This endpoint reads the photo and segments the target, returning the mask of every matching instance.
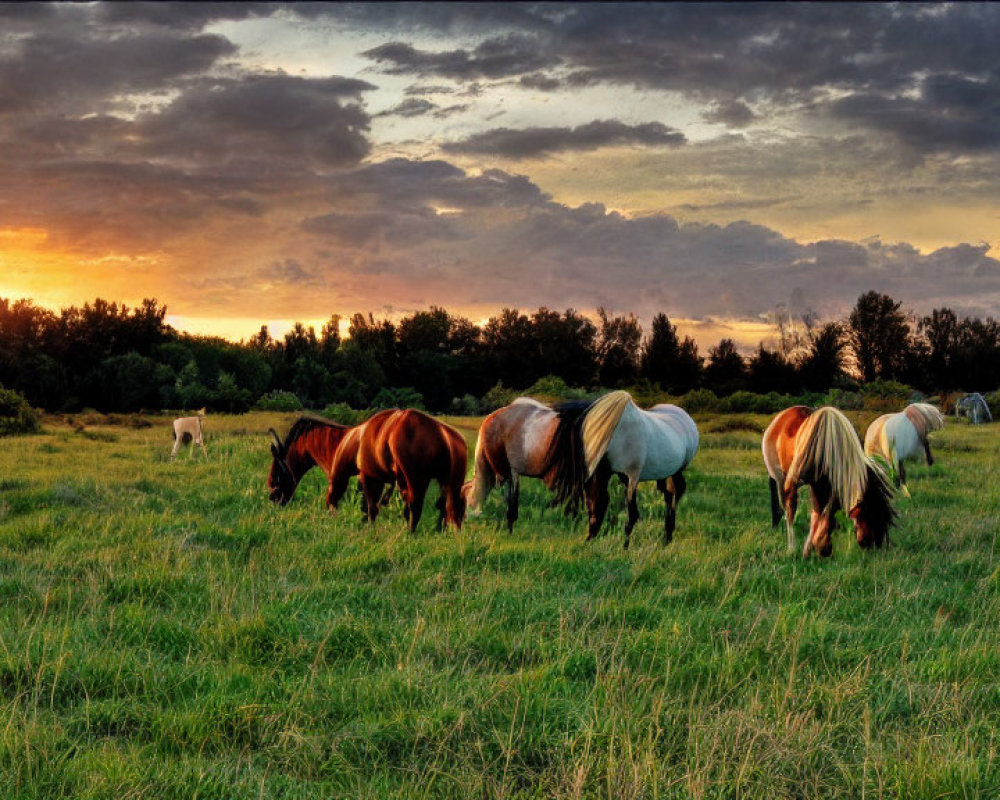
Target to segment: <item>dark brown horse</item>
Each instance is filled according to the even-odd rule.
[[[428,486],[435,479],[440,487],[438,528],[446,521],[461,529],[465,513],[465,501],[462,491],[467,461],[467,447],[459,431],[415,409],[381,411],[345,435],[334,457],[327,500],[329,507],[336,509],[345,492],[351,476],[358,475],[366,501],[366,518],[374,523],[379,511],[379,498],[384,485],[396,483],[404,503],[404,515],[412,533],[419,523]]]
[[[341,441],[352,428],[326,420],[313,417],[301,417],[292,425],[283,442],[273,428],[268,430],[274,440],[271,446],[272,462],[267,478],[270,501],[284,505],[291,500],[302,477],[314,467],[319,466],[329,479],[334,457]],[[381,501],[382,505],[387,504],[393,488],[391,483]]]

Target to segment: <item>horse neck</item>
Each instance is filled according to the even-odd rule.
[[[289,449],[289,462],[294,452],[297,459],[304,467],[303,472],[314,466],[318,466],[329,476],[336,453],[348,430],[351,429],[331,426],[317,426],[302,434]]]

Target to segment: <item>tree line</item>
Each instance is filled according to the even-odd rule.
[[[549,375],[577,388],[646,386],[675,396],[702,387],[722,398],[738,391],[790,394],[856,387],[859,382],[895,380],[929,393],[1000,387],[1000,323],[993,319],[960,318],[949,308],[934,309],[927,317],[910,318],[892,297],[872,291],[860,296],[847,319],[820,323],[810,314],[801,315],[792,327],[787,317],[778,324],[778,343],[743,357],[732,339],[724,338],[703,356],[692,337],[681,338],[666,313],[657,314],[647,332],[633,314],[615,315],[601,308],[594,320],[572,309],[558,311],[543,307],[529,313],[507,307],[481,326],[437,306],[393,321],[359,313],[350,317],[347,338],[340,338],[341,317],[333,314],[319,332],[298,322],[282,338],[274,339],[264,325],[253,338],[239,342],[178,332],[166,323],[166,307],[149,298],[134,308],[101,299],[54,313],[26,299],[0,299],[0,385],[23,394],[33,406],[56,412],[71,412],[86,408],[107,412],[208,407],[217,411],[240,412],[292,394],[304,407],[321,408],[336,402],[358,409],[401,404],[421,405],[433,412],[454,409],[460,398],[479,398],[499,388],[524,389]]]

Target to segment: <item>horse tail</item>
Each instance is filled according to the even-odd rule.
[[[466,498],[469,508],[477,512],[488,495],[497,483],[497,475],[485,454],[483,444],[484,432],[481,428],[475,447],[473,475],[470,481]]]
[[[571,401],[557,405],[553,409],[557,416],[556,427],[550,438],[544,460],[544,473],[549,487],[554,493],[553,505],[563,505],[568,513],[576,513],[583,494],[585,482],[583,449],[580,434],[580,423],[583,416],[590,407],[589,402]]]
[[[928,433],[942,429],[945,425],[945,419],[942,413],[934,406],[928,403],[912,403],[903,412],[916,429],[921,439],[925,440]]]
[[[621,419],[625,409],[632,399],[629,393],[620,389],[603,396],[594,402],[581,418],[581,438],[586,472],[584,477],[589,478],[595,471],[599,462],[604,456]]]
[[[805,420],[797,435],[795,451],[786,481],[793,478],[798,483],[805,475],[815,479],[825,475],[830,483],[833,494],[845,511],[849,511],[858,505],[866,490],[870,468],[875,466],[861,448],[856,431],[845,415],[837,409],[829,406],[819,409]]]
[[[769,475],[769,484],[771,508],[771,515],[772,527],[777,527],[784,513],[781,504],[777,480]]]
[[[446,495],[446,517],[460,529],[464,520],[466,509],[466,499],[462,491],[467,469],[467,447],[461,434],[453,429],[447,428],[446,438],[450,463],[449,468],[449,483]],[[479,450],[477,441],[477,458]]]

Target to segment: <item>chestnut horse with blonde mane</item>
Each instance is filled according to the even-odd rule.
[[[910,497],[906,482],[904,460],[915,457],[923,451],[928,467],[934,463],[928,440],[928,433],[944,428],[945,417],[936,407],[927,403],[912,403],[901,412],[882,415],[872,422],[865,433],[864,448],[866,455],[882,457],[891,469],[895,486],[906,496]]]
[[[506,504],[506,523],[510,533],[518,517],[520,484],[521,476],[541,479],[548,489],[555,489],[559,465],[552,455],[562,449],[555,446],[553,440],[564,428],[560,428],[560,413],[532,398],[522,397],[488,415],[481,424],[475,449],[473,475],[463,488],[470,513],[476,514],[493,488],[502,485]],[[587,404],[574,404],[578,415],[585,410]]]
[[[794,520],[798,502],[798,488],[802,483],[810,486],[811,506],[810,533],[801,552],[807,557],[813,548],[823,557],[832,554],[832,531],[836,528],[835,512],[842,507],[854,523],[857,542],[863,548],[882,546],[895,519],[895,511],[892,505],[893,490],[881,468],[864,453],[857,432],[843,413],[831,406],[815,410],[805,406],[794,406],[778,413],[763,434],[762,451],[769,478],[773,527],[777,526],[783,512],[786,520],[788,552],[793,553],[796,547]]]
[[[336,509],[346,490],[350,477],[357,474],[366,500],[366,520],[374,522],[379,512],[379,500],[383,487],[395,483],[404,502],[404,516],[412,533],[419,523],[427,490],[431,481],[436,479],[440,488],[438,529],[447,521],[460,529],[465,515],[465,500],[462,490],[467,464],[467,449],[463,437],[457,430],[415,409],[390,409],[378,413],[362,424],[349,430],[342,440],[333,458],[327,502],[331,509]]]

